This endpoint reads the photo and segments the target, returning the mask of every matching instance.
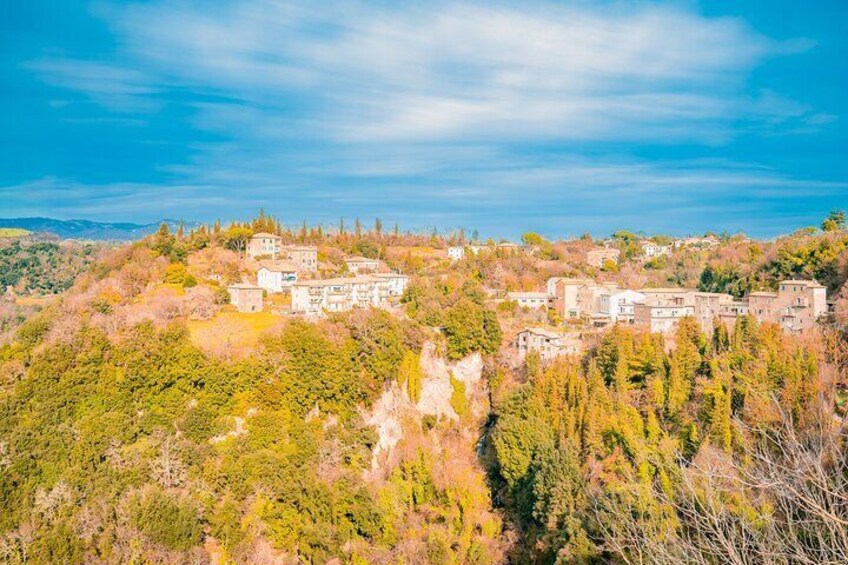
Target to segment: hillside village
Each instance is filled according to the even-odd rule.
[[[542,289],[527,291],[506,291],[502,288],[484,288],[489,298],[486,303],[497,309],[509,310],[512,305],[522,310],[543,312],[544,323],[522,328],[509,340],[521,359],[534,350],[547,361],[561,354],[573,354],[581,351],[581,337],[615,324],[630,325],[647,332],[673,336],[680,319],[693,317],[703,332],[710,337],[718,323],[731,332],[739,319],[750,316],[760,322],[775,324],[785,332],[799,335],[813,332],[817,322],[833,308],[828,303],[827,288],[813,279],[793,279],[779,280],[775,291],[752,291],[739,298],[725,292],[709,292],[683,287],[622,287],[615,281],[600,282],[591,278],[549,277]],[[393,271],[380,259],[345,255],[337,274],[346,276],[323,277],[331,270],[319,261],[319,247],[312,245],[283,244],[283,236],[266,232],[252,233],[246,242],[244,255],[251,273],[242,280],[228,285],[229,301],[240,313],[258,313],[269,308],[282,315],[301,315],[311,318],[362,308],[376,307],[397,312],[409,282],[409,275]],[[473,244],[448,246],[443,252],[450,261],[446,272],[466,257],[537,258],[542,248],[538,245],[491,242],[487,245]],[[666,245],[647,240],[637,242],[638,260],[647,263],[688,250],[711,250],[722,244],[716,235],[670,239]],[[605,240],[583,251],[583,264],[590,269],[617,270],[623,252],[610,240]],[[275,308],[274,295],[284,295],[283,307]]]
[[[405,233],[381,225],[287,227],[263,213],[249,222],[160,229],[137,243],[94,246],[62,243],[50,248],[24,234],[0,240],[9,280],[0,307],[0,484],[0,562],[245,564],[345,563],[621,563],[665,550],[677,558],[691,547],[658,532],[697,531],[699,517],[674,505],[698,503],[689,480],[729,494],[715,503],[735,529],[750,518],[795,532],[761,500],[782,501],[788,480],[809,500],[840,485],[807,480],[815,466],[796,472],[793,458],[807,453],[758,451],[759,429],[781,434],[788,422],[809,434],[839,434],[848,418],[848,229],[836,220],[765,242],[727,233],[678,238],[619,231],[606,238],[583,237],[552,241],[529,231],[517,242],[467,237],[462,229],[444,233]],[[800,498],[790,500],[809,523],[801,534],[837,525]],[[744,470],[754,488],[720,482],[727,469]],[[780,542],[779,551],[789,555],[801,542],[790,536]],[[821,466],[843,460],[822,455]],[[643,546],[628,547],[634,531]]]

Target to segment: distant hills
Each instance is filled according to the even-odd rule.
[[[50,233],[64,239],[76,239],[124,241],[138,240],[156,231],[160,225],[162,221],[146,224],[140,224],[125,222],[100,222],[85,220],[62,220],[40,217],[22,218],[0,219],[0,228],[15,228],[40,233]],[[179,224],[180,220],[167,219],[163,221],[174,231]],[[200,224],[196,222],[183,222],[186,228],[196,227]]]

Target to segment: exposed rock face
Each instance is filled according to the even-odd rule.
[[[452,364],[436,354],[435,344],[427,343],[422,350],[421,359],[421,366],[423,373],[421,396],[417,405],[410,401],[407,391],[393,382],[374,405],[370,413],[365,415],[365,419],[368,424],[374,426],[379,435],[379,439],[374,451],[373,466],[377,467],[379,456],[384,453],[390,453],[403,437],[404,422],[413,421],[418,423],[423,416],[433,416],[440,418],[459,419],[451,404],[453,389],[450,381],[451,376],[465,384],[467,400],[471,415],[476,419],[485,416],[487,411],[487,389],[482,377],[483,361],[480,355],[476,353]]]
[[[422,350],[421,365],[425,376],[422,382],[422,390],[421,397],[416,407],[421,415],[443,416],[456,420],[458,416],[451,405],[452,386],[450,382],[451,374],[456,379],[464,383],[466,387],[466,395],[469,400],[474,399],[476,390],[480,387],[482,379],[483,360],[477,352],[455,363],[449,363],[443,358],[436,355],[435,346],[428,342]],[[477,416],[474,406],[479,403],[472,402],[472,413]]]

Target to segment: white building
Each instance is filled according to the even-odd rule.
[[[396,273],[375,273],[369,276],[380,281],[380,292],[385,294],[390,300],[399,299],[404,293],[408,284],[408,276]]]
[[[511,292],[507,294],[507,299],[517,303],[519,307],[531,309],[545,309],[552,305],[553,300],[551,296],[544,292]]]
[[[599,301],[599,313],[608,317],[611,323],[621,322],[624,323],[633,323],[634,311],[634,304],[642,301],[646,298],[643,293],[633,290],[626,289],[612,291],[602,294]]]
[[[667,245],[660,245],[653,242],[643,242],[641,245],[644,256],[648,259],[651,259],[662,256],[669,256],[671,253],[671,247]]]
[[[405,289],[407,280],[404,275],[382,274],[378,276],[374,275],[298,282],[292,286],[292,311],[309,315],[318,315],[328,312],[344,312],[354,308],[385,307],[397,302]]]
[[[292,263],[287,261],[279,261],[267,260],[261,262],[257,274],[257,285],[271,293],[278,293],[286,290],[290,290],[291,286],[297,281],[297,275],[298,267]]]
[[[465,252],[465,248],[461,246],[452,246],[447,249],[448,257],[453,261],[457,261],[461,260],[464,256]]]

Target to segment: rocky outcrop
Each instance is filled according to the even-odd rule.
[[[435,344],[426,343],[421,354],[421,366],[423,374],[420,400],[416,403],[412,403],[405,389],[393,381],[375,404],[370,412],[364,415],[366,422],[375,428],[379,437],[374,453],[372,465],[376,467],[382,454],[389,453],[403,438],[404,424],[410,422],[419,424],[423,416],[431,416],[459,421],[459,417],[451,404],[453,389],[451,382],[451,376],[465,385],[467,402],[471,416],[475,419],[485,417],[488,409],[486,385],[482,378],[483,361],[480,355],[475,353],[453,364],[437,354]]]

